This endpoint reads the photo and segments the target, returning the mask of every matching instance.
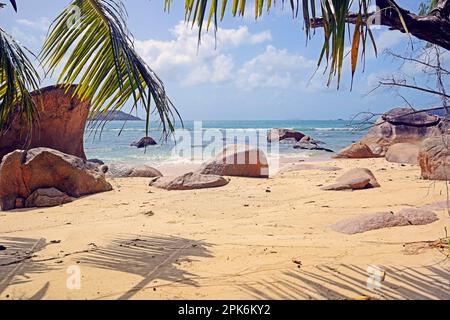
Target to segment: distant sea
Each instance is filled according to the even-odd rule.
[[[105,125],[101,131],[90,128],[86,129],[85,142],[85,150],[89,159],[99,159],[107,163],[121,163],[159,165],[173,163],[201,162],[212,156],[207,153],[203,153],[201,158],[194,156],[196,152],[179,152],[178,148],[182,145],[179,138],[176,144],[173,137],[165,141],[161,139],[161,131],[158,124],[152,124],[150,134],[159,144],[145,149],[139,149],[130,146],[131,143],[145,136],[145,121],[129,121],[124,125],[123,121],[111,121]],[[276,120],[272,121],[202,121],[202,131],[197,131],[197,137],[202,136],[199,132],[207,134],[200,144],[194,147],[207,148],[210,141],[208,133],[222,133],[223,137],[220,142],[224,144],[242,143],[244,141],[249,144],[257,144],[254,139],[244,138],[259,133],[265,139],[267,131],[273,128],[286,128],[300,131],[324,143],[324,147],[337,151],[359,139],[367,132],[356,130],[350,126],[349,121],[341,120]],[[272,151],[270,156],[291,157],[303,157],[308,158],[328,156],[330,155],[322,151],[295,150],[292,143],[280,143],[276,153]],[[193,136],[194,121],[185,121],[183,133]],[[177,126],[177,132],[182,135],[181,127]],[[195,140],[197,145],[199,140]],[[188,144],[194,145],[194,142]]]

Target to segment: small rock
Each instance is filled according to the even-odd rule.
[[[71,197],[66,194],[55,188],[50,188],[46,189],[39,189],[34,192],[27,198],[26,203],[26,207],[30,208],[31,207],[50,207],[59,206],[63,204],[68,203],[73,201]]]
[[[409,225],[408,221],[404,217],[395,215],[393,212],[378,212],[380,213],[368,214],[359,216],[355,218],[347,219],[337,223],[331,226],[332,230],[342,233],[352,235],[352,234],[363,233],[368,231],[399,226],[405,226]]]
[[[328,191],[351,190],[357,190],[371,188],[376,188],[380,186],[372,172],[368,169],[362,168],[357,168],[349,171],[339,178],[337,180],[335,184],[322,188],[324,190]]]
[[[7,248],[5,246],[1,245],[0,246],[0,251],[5,251]]]
[[[338,153],[335,157],[336,158],[353,158],[357,159],[370,158],[374,158],[378,157],[378,156],[374,154],[370,148],[365,144],[360,142],[358,142],[349,146]]]
[[[437,216],[434,212],[428,210],[411,208],[406,208],[397,213],[399,214],[398,215],[403,217],[412,225],[425,225],[430,224],[438,220],[439,220]]]
[[[150,186],[168,190],[189,190],[221,187],[226,185],[230,182],[228,180],[220,176],[216,175],[211,175],[195,173],[192,172],[176,178],[162,177],[153,179],[150,183]]]
[[[427,210],[421,209],[408,208],[402,210],[396,214],[392,212],[384,212],[372,214],[362,215],[358,217],[344,220],[333,225],[330,227],[335,231],[346,234],[351,234],[362,233],[373,230],[396,227],[416,225],[424,225],[432,223],[438,220],[437,215],[433,212]]]
[[[105,165],[105,164],[102,160],[96,159],[88,159],[87,162],[93,163],[99,165]]]
[[[298,142],[306,135],[298,131],[287,129],[272,129],[268,132],[268,136],[267,138],[268,142],[274,142],[286,140],[294,140]]]
[[[157,143],[153,138],[149,137],[145,137],[137,141],[134,142],[130,145],[136,147],[139,149],[144,148],[148,146],[152,146],[157,145]]]
[[[124,164],[116,163],[118,164],[110,164],[108,170],[107,177],[118,178],[124,178],[131,177],[135,178],[140,177],[146,178],[163,177],[162,173],[156,169],[147,165],[143,165],[135,166]]]

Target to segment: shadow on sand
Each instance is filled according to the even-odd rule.
[[[380,287],[369,289],[367,283],[369,276],[366,269],[353,265],[340,265],[337,269],[325,266],[316,267],[313,271],[285,271],[278,277],[273,277],[264,281],[238,286],[256,299],[355,299],[359,297],[369,297],[375,299],[416,299],[420,300],[427,299],[450,299],[450,284],[449,269],[444,267],[400,268],[388,267],[384,268],[386,276]]]
[[[210,245],[204,242],[175,237],[159,237],[147,236],[133,237],[125,235],[114,238],[106,247],[101,247],[81,258],[80,261],[93,267],[123,272],[138,275],[143,278],[140,282],[123,294],[119,299],[124,300],[130,299],[141,290],[147,287],[150,283],[156,279],[165,281],[182,283],[197,287],[197,283],[189,278],[193,275],[178,268],[180,264],[192,261],[196,258],[201,257],[211,257],[208,248]]]
[[[0,295],[11,285],[22,284],[30,281],[30,275],[45,272],[51,269],[44,263],[36,262],[32,260],[35,253],[45,248],[47,244],[45,239],[35,239],[11,237],[0,237],[0,244],[5,247],[5,250],[0,251]],[[35,294],[30,299],[39,300],[44,296],[49,287],[49,282]]]

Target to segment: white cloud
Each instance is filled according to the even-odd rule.
[[[15,22],[20,25],[23,26],[40,31],[47,32],[51,23],[49,18],[45,17],[42,17],[34,20],[23,19],[19,19]]]
[[[174,39],[168,41],[152,40],[137,40],[135,44],[138,51],[151,67],[165,79],[178,81],[182,84],[188,86],[196,85],[204,83],[222,83],[231,79],[234,63],[231,55],[227,53],[227,49],[234,48],[244,45],[253,45],[262,43],[272,40],[270,31],[265,31],[253,34],[244,26],[234,29],[219,29],[215,38],[213,32],[205,33],[202,36],[201,43],[198,47],[198,29],[189,27],[185,22],[180,22],[170,31]]]
[[[16,39],[24,45],[34,47],[40,47],[45,38],[45,35],[48,30],[51,23],[49,19],[45,17],[41,17],[34,20],[23,19],[19,19],[15,21],[17,25],[12,28],[11,32],[15,39]]]
[[[391,30],[384,30],[380,32],[375,37],[375,41],[377,49],[378,55],[381,55],[387,49],[392,49],[400,43],[406,41],[410,41],[407,35],[397,31]],[[370,39],[367,39],[367,48],[368,46],[367,54],[367,58],[375,58],[375,52],[373,48],[373,45]],[[349,46],[348,51],[352,50]]]
[[[239,72],[239,76],[237,82],[238,86],[246,89],[263,88],[287,88],[291,86],[296,86],[300,85],[307,86],[310,78],[314,70],[315,62],[307,59],[303,56],[290,53],[285,49],[278,49],[269,44],[265,52],[245,63]]]

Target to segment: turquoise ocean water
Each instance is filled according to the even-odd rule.
[[[150,135],[160,144],[146,149],[138,149],[130,146],[131,143],[145,136],[145,121],[130,121],[125,124],[121,121],[113,121],[106,124],[101,132],[93,129],[87,129],[85,137],[85,147],[88,158],[100,159],[108,163],[122,163],[155,165],[167,163],[173,163],[205,160],[204,154],[202,159],[198,159],[191,154],[180,152],[175,146],[181,146],[180,137],[170,138],[166,141],[161,140],[161,134],[157,124],[152,124]],[[265,137],[268,130],[274,128],[287,128],[300,131],[324,143],[324,147],[337,151],[341,149],[362,137],[366,132],[358,131],[351,127],[349,121],[341,120],[293,120],[285,121],[277,120],[275,121],[201,121],[201,129],[196,130],[197,140],[190,141],[189,145],[201,144],[205,149],[212,140],[209,133],[222,134],[221,143],[226,144],[238,143],[259,144],[254,139],[245,138],[259,132],[261,137]],[[315,157],[327,155],[327,153],[316,151],[294,150],[292,143],[280,143],[277,154],[273,153],[272,156],[287,156]],[[178,136],[190,134],[193,138],[195,123],[187,120],[184,124],[184,132],[178,127]],[[200,123],[196,123],[198,129]],[[203,137],[199,141],[197,137]]]

